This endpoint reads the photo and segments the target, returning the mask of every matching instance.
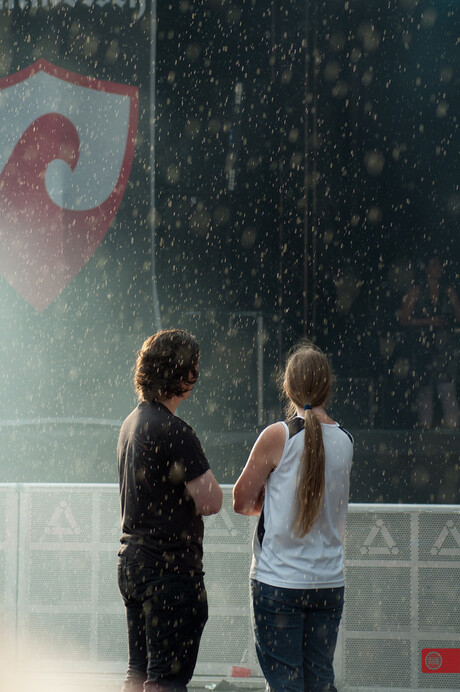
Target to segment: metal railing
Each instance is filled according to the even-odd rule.
[[[0,484],[0,649],[32,674],[106,674],[123,676],[127,659],[124,610],[115,580],[120,524],[117,486],[109,484]],[[444,505],[350,505],[345,544],[346,566],[346,602],[334,664],[339,690],[460,690],[460,674],[422,674],[422,648],[457,648],[460,637],[460,507]],[[233,666],[247,668],[252,679],[261,677],[254,651],[249,611],[248,577],[255,520],[234,514],[231,505],[231,486],[224,486],[224,507],[219,514],[205,519],[205,566],[210,615],[201,644],[196,677],[230,677]]]

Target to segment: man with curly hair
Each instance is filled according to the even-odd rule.
[[[172,329],[160,331],[146,340],[138,354],[133,382],[140,402],[122,424],[117,450],[122,523],[121,548],[119,552],[118,581],[127,614],[129,660],[123,692],[184,692],[195,668],[201,635],[208,616],[207,598],[203,580],[202,550],[203,530],[203,516],[218,513],[222,504],[222,491],[213,474],[194,430],[175,414],[178,405],[189,397],[198,378],[199,345],[192,335],[182,330]]]

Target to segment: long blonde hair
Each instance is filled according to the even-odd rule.
[[[296,407],[302,408],[307,404],[313,407],[322,405],[326,400],[331,388],[333,377],[330,365],[324,353],[317,347],[307,341],[303,341],[294,348],[288,357],[284,373],[283,387],[288,399],[288,415],[296,415]],[[295,532],[301,537],[308,533],[321,512],[325,486],[325,456],[321,425],[312,410],[308,409],[305,412],[305,440],[298,486],[299,509],[294,525]]]

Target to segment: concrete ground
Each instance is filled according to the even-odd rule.
[[[25,675],[17,671],[13,673],[4,666],[0,672],[0,692],[120,692],[123,680],[120,676],[100,675],[75,675],[71,678],[58,675],[49,675],[43,674],[33,677],[29,674]],[[227,679],[208,677],[194,677],[188,687],[189,692],[264,692],[265,688],[262,678]]]

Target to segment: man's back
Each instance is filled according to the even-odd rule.
[[[198,439],[191,427],[170,412],[165,406],[157,402],[150,404],[143,402],[138,405],[126,419],[121,429],[117,448],[122,518],[122,547],[120,553],[132,557],[141,557],[146,563],[170,570],[185,572],[191,569],[201,571],[203,527],[203,521],[186,489],[185,483],[205,473],[210,468]]]

